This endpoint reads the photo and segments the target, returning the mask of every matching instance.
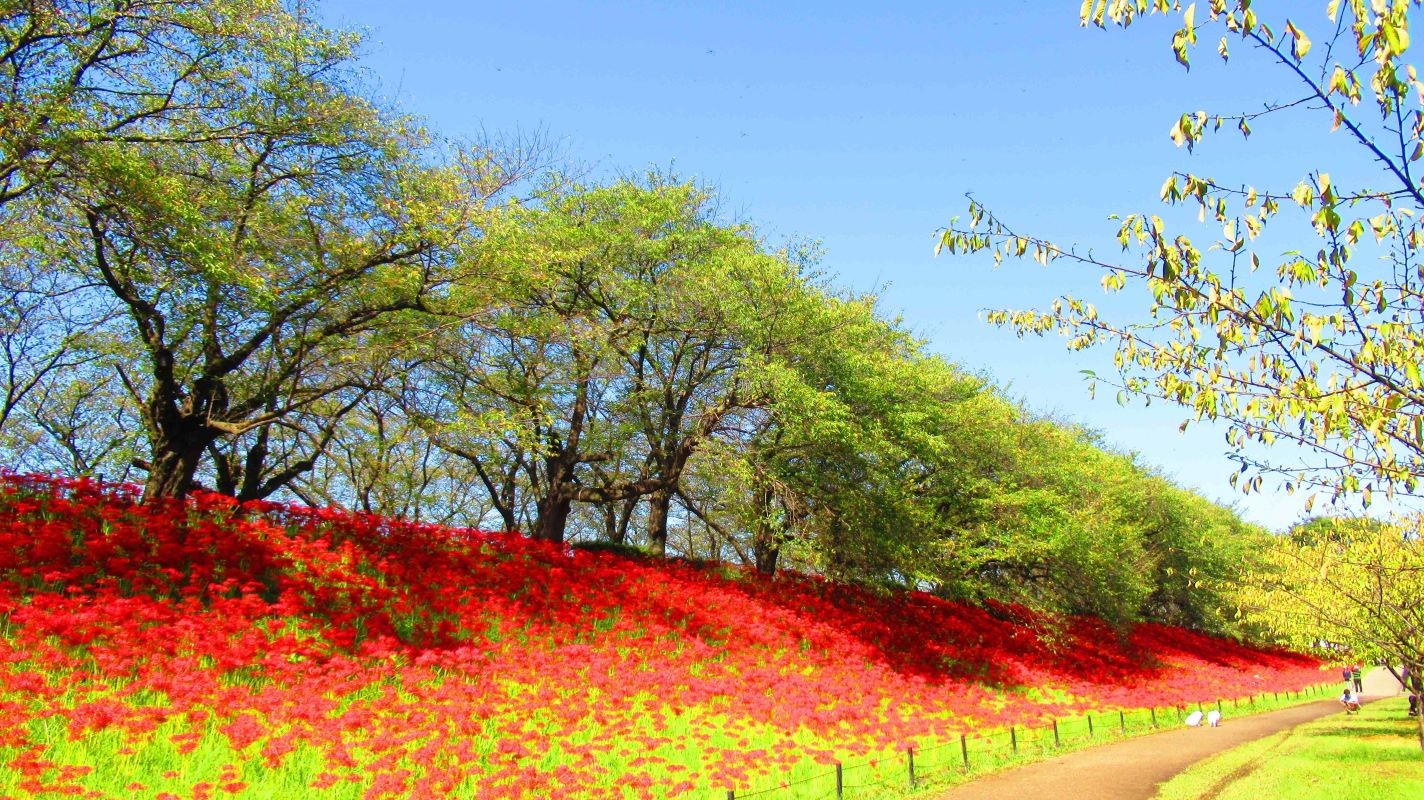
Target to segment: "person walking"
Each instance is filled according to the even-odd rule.
[[[1350,686],[1352,673],[1350,664],[1347,664],[1342,666],[1342,679],[1347,686]]]
[[[1362,666],[1357,663],[1351,667],[1351,678],[1355,693],[1358,694],[1363,691],[1362,682]]]

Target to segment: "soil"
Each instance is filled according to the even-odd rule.
[[[1024,767],[993,774],[955,788],[939,796],[937,800],[1017,800],[1040,797],[1063,797],[1102,800],[1150,800],[1162,783],[1198,761],[1225,750],[1329,715],[1344,713],[1339,703],[1334,697],[1270,713],[1222,719],[1220,727],[1179,728],[1078,751]],[[1374,669],[1364,677],[1364,702],[1398,695],[1400,686],[1385,669]]]

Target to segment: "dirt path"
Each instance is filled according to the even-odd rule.
[[[1062,797],[1101,800],[1151,800],[1158,785],[1198,761],[1216,753],[1331,714],[1341,713],[1341,706],[1332,698],[1265,714],[1224,719],[1219,728],[1179,728],[1078,751],[1035,764],[999,773],[962,785],[940,796],[940,800],[1014,800],[1036,797]],[[1365,676],[1363,697],[1367,700],[1398,695],[1399,684],[1383,669],[1375,669]]]

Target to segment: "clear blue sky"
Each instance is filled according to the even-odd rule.
[[[1100,298],[1096,277],[1066,266],[1008,265],[996,272],[988,260],[932,256],[935,232],[963,210],[968,191],[1022,229],[1114,253],[1112,213],[1158,210],[1157,188],[1173,169],[1187,169],[1258,186],[1289,186],[1342,149],[1317,118],[1300,117],[1261,127],[1246,145],[1224,138],[1190,156],[1166,135],[1177,114],[1201,107],[1227,112],[1258,108],[1262,101],[1295,99],[1288,83],[1243,86],[1249,79],[1280,76],[1242,47],[1226,70],[1206,42],[1190,75],[1175,64],[1169,49],[1171,27],[1160,19],[1109,32],[1078,27],[1076,0],[963,3],[720,2],[716,3],[555,2],[469,3],[444,0],[331,0],[325,7],[329,23],[367,31],[364,61],[379,92],[447,136],[541,130],[572,160],[605,176],[668,167],[716,187],[731,215],[754,222],[771,241],[809,237],[825,244],[824,267],[842,287],[880,291],[885,312],[899,315],[950,361],[991,376],[1032,409],[1069,418],[1102,431],[1108,442],[1212,498],[1239,504],[1246,518],[1281,529],[1302,515],[1302,500],[1272,492],[1243,497],[1231,491],[1221,429],[1178,430],[1182,409],[1117,405],[1108,391],[1090,400],[1080,370],[1111,371],[1110,352],[1068,353],[1059,339],[1026,340],[982,322],[984,308],[1043,306],[1063,290]],[[1323,5],[1310,0],[1289,8],[1323,19]]]

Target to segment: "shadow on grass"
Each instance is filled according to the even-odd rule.
[[[1369,724],[1365,725],[1353,725],[1331,729],[1321,729],[1308,731],[1311,737],[1338,737],[1351,738],[1367,736],[1402,737],[1406,738],[1411,737],[1414,733],[1413,729],[1403,730],[1399,727],[1381,724]]]

